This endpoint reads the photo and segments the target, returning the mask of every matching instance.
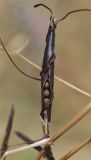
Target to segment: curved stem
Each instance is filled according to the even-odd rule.
[[[74,13],[79,12],[87,11],[91,12],[91,9],[76,9],[78,10],[73,10],[69,12],[63,17],[60,19],[56,21],[56,25],[57,24],[61,21],[65,20],[68,16]]]
[[[47,6],[41,3],[34,5],[35,9],[36,8],[40,6],[42,6],[51,12],[51,16],[52,18],[53,13],[51,9]]]
[[[11,57],[9,53],[5,47],[3,43],[1,38],[0,37],[0,41],[3,48],[8,57],[12,63],[19,72],[25,76],[29,78],[34,79],[38,81],[40,81],[40,79],[29,75],[22,71],[15,63]]]

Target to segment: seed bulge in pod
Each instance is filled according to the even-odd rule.
[[[44,98],[44,101],[45,105],[48,105],[50,101],[49,98]]]
[[[45,88],[49,88],[49,82],[46,82],[45,84]]]
[[[50,95],[50,93],[48,89],[45,89],[43,93],[44,95],[44,97],[46,97]]]

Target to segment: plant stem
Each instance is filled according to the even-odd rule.
[[[91,143],[91,138],[88,138],[85,140],[79,145],[75,148],[71,150],[61,158],[58,160],[66,160],[72,156],[84,147],[88,144]]]

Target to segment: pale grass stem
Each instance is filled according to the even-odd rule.
[[[66,86],[67,86],[72,89],[90,98],[91,98],[91,94],[90,94],[83,90],[77,87],[72,84],[70,84],[70,83],[66,81],[61,78],[57,77],[59,76],[54,75],[54,78],[58,81],[65,85]],[[41,67],[40,67],[31,61],[21,54],[19,53],[17,53],[18,56],[33,66],[38,69],[41,70]]]
[[[43,139],[32,144],[27,145],[22,147],[16,148],[18,149],[13,149],[5,152],[5,153],[1,158],[0,160],[3,160],[6,156],[17,153],[23,151],[27,150],[31,148],[44,145],[48,143],[50,139],[51,138],[47,138]]]
[[[43,149],[38,155],[36,158],[36,160],[40,160],[42,158],[43,154]]]
[[[84,117],[91,111],[91,102],[79,113],[66,125],[61,129],[54,134],[51,138],[47,138],[34,143],[26,146],[20,147],[19,148],[10,150],[5,152],[5,153],[0,160],[3,160],[6,156],[17,153],[17,152],[24,151],[31,148],[38,146],[44,145],[44,146],[48,144],[50,145],[54,142],[59,138],[71,128],[75,125]],[[41,156],[40,157],[41,159]]]
[[[91,143],[91,138],[87,138],[87,139],[82,142],[82,143],[73,149],[71,150],[61,158],[58,160],[66,160],[73,156],[73,155],[79,151],[88,144]]]

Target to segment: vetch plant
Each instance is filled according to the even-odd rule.
[[[18,137],[22,139],[25,143],[26,145],[23,143],[19,145],[23,145],[24,146],[15,148],[11,149],[7,149],[11,147],[9,146],[8,145],[8,139],[9,141],[12,126],[14,113],[14,108],[11,110],[5,135],[2,145],[1,150],[0,159],[2,160],[9,155],[26,150],[32,148],[36,149],[39,153],[36,159],[37,160],[41,160],[42,156],[48,160],[55,160],[52,149],[51,145],[64,134],[81,120],[91,111],[91,102],[80,112],[70,121],[64,127],[60,129],[51,136],[50,135],[50,126],[51,118],[52,104],[54,96],[54,78],[65,85],[78,92],[88,97],[89,98],[91,98],[91,94],[87,93],[86,91],[82,90],[60,78],[58,76],[54,75],[54,71],[55,65],[54,66],[55,60],[55,33],[58,23],[64,20],[70,15],[77,12],[87,11],[91,12],[91,10],[89,9],[82,9],[74,10],[69,12],[63,17],[57,20],[54,16],[52,10],[47,6],[43,4],[39,3],[34,6],[36,8],[40,6],[41,6],[47,9],[51,14],[50,18],[48,31],[46,37],[46,44],[44,52],[42,67],[42,68],[36,65],[36,64],[29,60],[20,53],[19,53],[24,47],[24,46],[19,49],[15,52],[15,54],[35,67],[40,70],[41,70],[40,74],[41,78],[38,78],[34,76],[27,74],[18,67],[7,50],[1,38],[0,39],[1,45],[5,52],[12,63],[19,72],[25,76],[31,79],[33,79],[39,82],[41,82],[41,108],[40,115],[42,126],[43,133],[43,137],[38,139],[37,141],[33,140],[24,133],[17,131],[15,132]],[[91,142],[91,138],[88,138],[85,140],[79,145],[75,148],[70,151],[61,158],[59,159],[61,160],[65,160],[71,157],[72,156],[89,143]]]

